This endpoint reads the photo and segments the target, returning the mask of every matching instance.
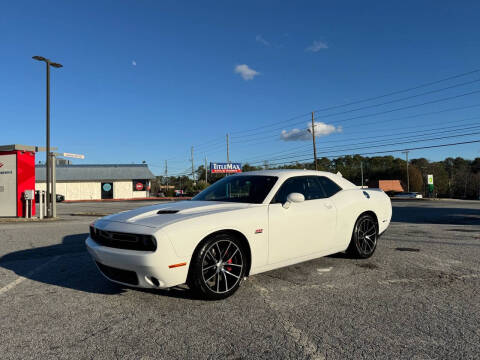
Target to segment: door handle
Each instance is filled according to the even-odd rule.
[[[332,209],[333,206],[332,205],[328,203],[324,203],[324,206],[328,209]]]

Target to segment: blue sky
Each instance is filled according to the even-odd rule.
[[[164,159],[168,159],[170,172],[181,172],[189,168],[190,148],[193,144],[196,167],[206,155],[209,161],[226,161],[225,134],[230,133],[230,160],[235,161],[289,161],[310,156],[311,144],[305,134],[311,111],[377,96],[446,78],[480,68],[480,3],[472,1],[333,2],[225,1],[137,1],[27,1],[3,2],[0,6],[0,46],[2,57],[0,100],[0,144],[18,143],[43,146],[45,139],[45,67],[30,58],[34,55],[41,55],[63,64],[65,68],[52,70],[52,143],[62,151],[86,154],[86,159],[77,163],[126,163],[147,161],[155,173],[163,172]],[[415,90],[355,105],[316,113],[319,128],[326,135],[316,138],[319,155],[360,153],[480,139],[480,92],[438,102],[433,101],[480,90],[480,71],[468,75]],[[449,156],[480,157],[480,143],[452,147],[412,151],[410,157],[425,157],[436,160]],[[429,137],[439,137],[470,132],[470,136],[393,145],[387,144],[428,132]],[[303,134],[294,142],[289,136],[296,127]],[[392,103],[361,110],[354,109],[388,101]],[[430,104],[376,114],[425,102]],[[305,115],[292,121],[286,121],[299,115]],[[413,95],[419,97],[398,100]]]

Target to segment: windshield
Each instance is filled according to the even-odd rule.
[[[278,178],[274,176],[244,175],[228,176],[215,183],[197,195],[191,200],[198,201],[225,201],[247,203],[253,203],[257,204],[262,203],[276,182]]]

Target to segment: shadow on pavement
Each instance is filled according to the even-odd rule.
[[[104,278],[97,268],[87,251],[85,245],[85,240],[89,234],[86,233],[64,236],[62,243],[43,247],[34,248],[13,252],[0,257],[0,267],[8,269],[20,276],[43,283],[90,293],[111,295],[124,293],[127,287],[113,283]],[[133,289],[171,297],[193,299],[188,289],[174,288],[170,290],[155,290]]]
[[[406,206],[397,207],[393,206],[392,222],[402,222],[422,224],[442,224],[465,225],[480,225],[480,209],[464,208],[453,208],[431,207],[426,208],[424,207]]]

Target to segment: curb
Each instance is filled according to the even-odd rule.
[[[45,222],[60,221],[63,219],[59,218],[61,217],[40,219],[36,217],[34,218],[0,218],[0,223],[21,223],[40,222]]]
[[[74,216],[78,216],[95,217],[102,217],[107,216],[113,214],[111,213],[104,213],[86,212],[81,212],[77,213],[71,213],[67,215]]]
[[[150,197],[146,198],[132,198],[110,199],[99,199],[77,200],[64,200],[63,203],[72,203],[93,202],[115,202],[136,201],[174,201],[189,200],[193,197]]]

